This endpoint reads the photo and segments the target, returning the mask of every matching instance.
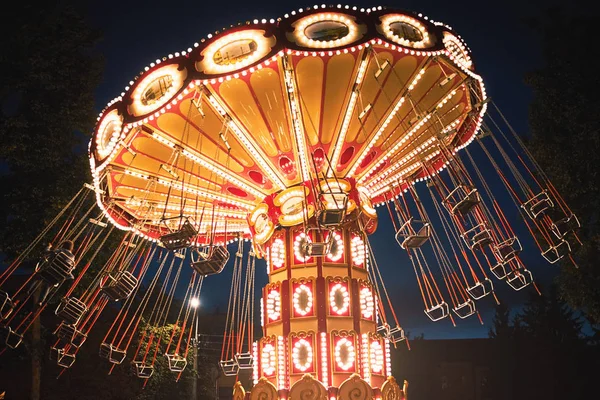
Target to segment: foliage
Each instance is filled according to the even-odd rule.
[[[597,266],[600,255],[600,141],[600,102],[597,97],[600,90],[600,61],[598,57],[588,56],[591,37],[595,37],[595,18],[590,15],[573,15],[561,9],[552,9],[541,18],[530,21],[532,27],[539,33],[543,50],[543,66],[527,75],[527,82],[532,88],[534,96],[530,109],[529,119],[531,132],[531,141],[527,144],[534,156],[579,218],[582,224],[580,237],[584,245],[576,251],[575,257],[579,269],[564,265],[559,276],[560,293],[572,307],[582,310],[593,323],[600,323],[600,270]]]
[[[62,1],[58,6],[56,2],[35,3],[17,2],[3,12],[3,22],[0,26],[0,71],[0,135],[2,142],[0,149],[0,185],[3,189],[2,203],[0,209],[0,252],[10,257],[27,245],[87,179],[86,142],[95,122],[94,91],[100,81],[102,69],[101,58],[93,53],[93,47],[100,37],[99,33],[91,28],[72,4]]]

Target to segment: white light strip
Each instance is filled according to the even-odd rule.
[[[328,388],[329,384],[328,380],[329,378],[328,368],[328,364],[327,337],[327,332],[320,332],[321,358],[321,380],[324,386]]]
[[[207,95],[209,102],[218,113],[227,120],[228,127],[232,130],[240,142],[252,157],[259,165],[273,183],[281,189],[285,189],[286,185],[275,171],[267,160],[268,158],[258,146],[254,142],[250,140],[251,136],[242,129],[219,102],[214,95]]]
[[[432,116],[432,114],[428,114],[411,128],[406,135],[399,140],[377,163],[371,166],[368,170],[364,172],[359,180],[360,184],[370,176],[370,174],[374,171],[390,157],[406,142],[418,131],[419,131]]]
[[[366,50],[364,59],[362,60],[358,70],[356,79],[346,111],[334,149],[334,152],[331,158],[331,167],[327,176],[331,177],[336,169],[348,129],[350,124],[351,118],[354,112],[357,99],[358,99],[359,87],[363,80],[364,75],[366,71],[368,63],[368,52]]]
[[[354,163],[352,167],[346,176],[355,176],[356,171],[359,167],[366,156],[378,140],[392,120],[396,115],[400,108],[403,104],[405,100],[405,96],[402,96],[388,115],[385,120],[369,143],[362,151],[360,156]],[[426,65],[429,63],[429,59],[424,67],[422,67],[417,74],[413,79],[406,91],[410,91],[414,89],[416,85],[423,75],[426,69]]]
[[[368,171],[363,172],[362,176],[358,179],[359,183],[363,183],[369,177],[372,172],[395,153],[400,147],[400,146],[406,142],[432,117],[434,112],[444,106],[449,101],[458,93],[458,89],[455,89],[449,93],[441,100],[437,104],[435,108],[432,112],[428,114],[407,133],[396,145],[389,149],[385,156],[376,164],[371,167]],[[424,72],[424,69],[420,70]],[[446,133],[443,130],[442,133]]]
[[[219,201],[250,210],[255,207],[253,204],[243,202],[224,197],[216,193],[197,189],[189,184],[184,186],[180,183],[175,182],[159,177],[152,176],[129,169],[121,171],[127,175],[128,175],[147,180],[155,179],[157,183],[167,187],[172,187],[177,190],[186,192],[197,195],[201,197]]]
[[[253,359],[253,384],[255,385],[257,384],[259,379],[258,352],[258,345],[256,341],[252,343]],[[261,304],[262,305],[262,301]]]
[[[392,376],[391,365],[390,345],[388,339],[384,339],[385,345],[385,355],[386,375],[388,377]]]
[[[292,71],[286,68],[284,74],[285,72],[284,80],[287,90],[288,97],[293,124],[300,165],[301,173],[303,181],[309,180],[310,176],[308,168],[308,161],[305,138],[303,126],[303,120],[300,108],[297,102],[296,93],[296,89]]]
[[[253,187],[239,179],[235,175],[230,173],[219,165],[213,162],[207,157],[197,152],[186,149],[183,149],[181,152],[186,158],[206,168],[214,173],[258,198],[262,198],[266,196],[266,194]],[[150,135],[157,141],[174,149],[177,148],[177,145],[157,132],[154,132]]]
[[[364,332],[361,336],[361,360],[363,371],[363,378],[369,385],[371,384],[370,363],[369,350],[368,335]]]
[[[286,377],[285,353],[284,338],[283,336],[278,336],[277,346],[278,360],[278,374],[277,378],[278,384],[278,389],[280,390],[285,389]]]

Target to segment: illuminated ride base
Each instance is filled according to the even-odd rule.
[[[209,231],[214,244],[226,242],[234,231],[253,241],[256,253],[268,259],[269,283],[262,292],[263,338],[253,344],[254,387],[249,395],[237,384],[233,398],[396,399],[405,396],[391,376],[388,339],[377,332],[377,299],[368,277],[364,235],[375,231],[377,216],[372,205],[382,203],[414,183],[445,167],[447,161],[439,145],[454,152],[470,143],[481,125],[486,96],[481,78],[474,73],[468,50],[458,35],[445,25],[411,13],[378,8],[359,10],[346,6],[314,6],[274,20],[255,20],[212,35],[187,49],[151,63],[101,114],[89,151],[98,203],[110,221],[121,229],[131,230],[154,242],[170,234],[179,235],[183,220],[190,232],[199,232],[195,244],[206,244]]]

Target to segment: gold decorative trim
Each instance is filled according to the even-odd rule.
[[[240,381],[236,382],[233,388],[233,400],[244,400],[246,392]]]
[[[293,384],[288,395],[290,400],[327,400],[327,390],[323,384],[317,380],[310,374],[307,373],[298,381]]]
[[[261,377],[258,382],[252,389],[250,393],[250,400],[278,400],[277,392],[276,388],[267,378]]]
[[[405,389],[406,390],[408,386],[408,382],[404,381],[403,389],[401,389],[397,383],[396,379],[390,375],[382,386],[381,388],[382,396],[382,400],[407,400]]]
[[[358,375],[357,373],[353,374],[340,385],[338,392],[338,399],[343,400],[347,399],[358,400],[373,400],[373,391],[369,384]]]

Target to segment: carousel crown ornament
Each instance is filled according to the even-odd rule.
[[[152,62],[101,112],[88,151],[93,178],[0,277],[2,286],[40,244],[74,242],[73,265],[51,264],[43,275],[40,269],[16,292],[0,291],[0,310],[6,347],[18,347],[24,334],[53,297],[63,296],[55,313],[61,320],[52,349],[58,366],[69,368],[107,303],[123,303],[98,352],[111,365],[129,364],[141,380],[152,378],[157,354],[164,356],[177,379],[187,366],[190,339],[198,314],[191,300],[200,297],[203,281],[231,266],[233,273],[220,365],[225,375],[237,376],[242,370],[252,370],[254,387],[234,386],[235,399],[401,399],[406,395],[392,376],[391,347],[406,339],[383,279],[387,268],[413,268],[426,314],[432,321],[479,318],[475,302],[495,296],[494,286],[504,282],[515,290],[536,286],[520,256],[522,245],[513,224],[525,225],[548,263],[571,259],[580,223],[486,92],[482,79],[476,72],[468,46],[451,27],[422,15],[393,9],[321,5],[293,11],[278,19],[249,21],[208,36],[192,46]],[[396,264],[380,268],[370,242],[381,213],[391,218],[399,251],[407,256]],[[120,244],[92,279],[80,280],[110,237],[124,230]],[[35,307],[29,283],[57,275],[45,300]],[[269,283],[260,290],[255,290],[256,259],[265,259]],[[497,197],[509,198],[522,215],[522,220],[510,221]],[[171,300],[177,291],[186,293],[175,321],[169,321]],[[256,336],[253,324],[255,309],[260,309],[260,334]],[[182,268],[193,268],[190,281],[180,281]],[[482,153],[483,161],[475,162],[471,152]],[[144,279],[150,283],[141,291],[139,283]],[[73,271],[73,280],[62,279]]]

